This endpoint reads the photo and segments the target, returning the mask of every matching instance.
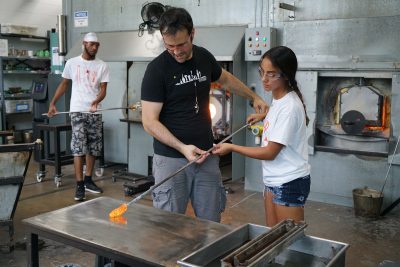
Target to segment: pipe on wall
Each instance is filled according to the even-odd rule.
[[[58,37],[59,43],[59,55],[61,56],[65,56],[67,52],[66,49],[66,15],[57,15],[57,26],[59,38]]]

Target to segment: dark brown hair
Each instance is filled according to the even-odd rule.
[[[298,65],[297,58],[294,52],[290,48],[283,46],[278,46],[273,48],[272,48],[263,54],[260,61],[260,66],[264,58],[268,58],[271,61],[272,65],[279,69],[280,69],[281,73],[285,79],[287,85],[288,91],[295,91],[298,96],[302,102],[305,111],[306,119],[306,125],[308,125],[309,121],[306,110],[306,106],[305,106],[302,94],[299,89],[295,77],[297,71]]]
[[[193,29],[193,22],[191,16],[188,12],[188,11],[182,8],[171,7],[161,15],[159,22],[161,35],[162,34],[175,35],[177,31],[178,31],[186,29],[188,33],[190,35]]]

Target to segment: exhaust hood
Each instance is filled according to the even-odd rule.
[[[151,34],[145,31],[142,37],[138,36],[139,31],[107,32],[97,33],[98,38],[100,43],[100,47],[97,56],[102,60],[110,62],[133,61],[150,61],[165,50],[160,32],[158,30]],[[217,61],[232,61],[239,50],[240,44],[244,38],[245,26],[222,26],[218,27],[195,27],[194,44],[206,48],[216,57]],[[83,34],[81,39],[76,42],[67,54],[66,59],[74,57],[81,54]]]

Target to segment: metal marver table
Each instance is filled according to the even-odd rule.
[[[7,237],[5,238],[6,235],[1,234],[2,238],[0,238],[0,251],[9,253],[14,247],[14,243],[13,239],[14,233],[14,222],[13,220],[14,216],[22,189],[33,150],[40,150],[41,146],[40,142],[36,141],[32,143],[12,144],[0,145],[0,230],[2,233],[5,228],[8,233]]]
[[[112,259],[125,264],[137,266],[176,266],[178,260],[233,230],[230,226],[168,212],[139,204],[130,205],[124,216],[128,220],[126,224],[111,222],[108,217],[109,212],[119,206],[123,202],[109,197],[100,197],[95,199],[57,210],[42,214],[23,220],[28,235],[27,254],[29,267],[39,267],[38,235],[59,242],[102,256]]]

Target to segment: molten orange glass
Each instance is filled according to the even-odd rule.
[[[121,216],[117,217],[110,217],[109,220],[114,223],[124,225],[128,224],[127,223],[127,219],[125,217]]]
[[[120,216],[124,214],[126,211],[128,207],[126,203],[121,204],[118,208],[117,208],[113,210],[109,213],[109,217],[111,218],[115,218]]]

